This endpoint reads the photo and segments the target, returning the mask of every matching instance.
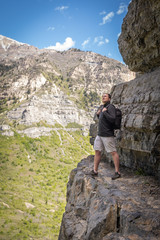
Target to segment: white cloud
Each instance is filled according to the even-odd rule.
[[[82,43],[82,47],[85,48],[86,45],[90,42],[90,38],[89,38]]]
[[[111,21],[111,20],[114,16],[114,12],[112,12],[108,13],[104,18],[103,16],[103,20],[102,18],[103,22],[99,24],[102,25],[106,24],[106,23]]]
[[[94,43],[95,43],[99,42],[103,40],[103,36],[97,36],[96,38],[95,36]]]
[[[106,38],[105,41],[107,43],[109,43],[109,39]]]
[[[54,9],[61,12],[69,8],[68,6],[62,6],[61,7],[57,7]]]
[[[55,30],[55,27],[47,27],[49,28],[46,30],[51,31]]]
[[[108,57],[111,57],[113,55],[110,53],[108,53]]]
[[[121,31],[120,33],[119,32],[117,36],[119,39],[120,34],[121,35]]]
[[[103,11],[99,13],[101,15],[105,15],[106,13],[107,12]]]
[[[57,42],[55,46],[50,46],[45,49],[53,49],[59,51],[65,51],[69,49],[70,48],[74,47],[75,43],[76,42],[71,39],[73,38],[67,37],[65,40],[65,42],[61,44],[62,43]]]
[[[100,46],[104,45],[104,41],[99,41],[98,44],[98,46]]]
[[[94,38],[94,43],[98,45],[99,46],[101,46],[106,43],[109,43],[109,40],[106,38],[105,40],[103,36],[98,36]]]
[[[123,12],[127,11],[127,5],[126,5],[123,3],[121,3],[117,12],[118,15],[122,14]]]

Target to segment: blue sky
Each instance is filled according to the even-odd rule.
[[[85,51],[92,51],[117,60],[123,62],[122,58],[119,52],[117,40],[121,30],[123,19],[125,17],[130,0],[55,0],[0,0],[0,34],[18,41],[32,45],[41,48],[52,48],[58,50],[66,50],[73,47]]]

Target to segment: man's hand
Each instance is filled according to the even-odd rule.
[[[99,109],[96,114],[99,115],[102,110],[100,109]]]
[[[107,108],[103,108],[102,112],[107,111]]]

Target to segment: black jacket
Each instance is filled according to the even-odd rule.
[[[105,104],[100,106],[101,110],[104,108],[106,107],[107,109],[108,110],[103,112],[101,111],[101,112],[98,117],[99,117],[98,134],[100,136],[105,137],[109,137],[114,136],[114,130],[113,125],[115,121],[116,115],[116,113],[114,105],[110,104],[110,102],[108,102]]]

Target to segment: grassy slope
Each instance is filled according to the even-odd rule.
[[[89,143],[89,138],[82,136],[81,131],[71,132],[70,133],[60,129],[58,134],[54,130],[51,137],[43,137],[36,139],[21,136],[17,134],[13,137],[0,136],[0,224],[0,239],[49,239],[56,240],[58,236],[60,225],[66,202],[66,188],[70,171],[74,168],[81,159],[93,153],[92,148]],[[69,98],[73,94],[72,89],[72,82],[70,78],[57,77],[52,73],[46,73],[41,71],[48,81],[44,87],[35,94],[43,94],[44,90],[49,92],[53,81]],[[12,122],[6,119],[6,111],[17,107],[21,104],[13,95],[13,99],[7,98],[1,102],[0,112],[5,112],[0,118],[0,124],[8,124],[12,127],[21,130],[27,126],[17,125],[16,120]],[[95,93],[87,94],[83,89],[79,89],[74,93],[78,100],[72,97],[74,102],[81,108],[86,108],[89,104],[93,104],[99,98]],[[34,208],[27,208],[25,203],[29,203],[35,206]],[[81,126],[71,124],[66,127],[75,127],[79,128]],[[46,126],[45,123],[39,123],[34,126]],[[11,72],[6,71],[6,74],[11,74]]]
[[[14,137],[0,136],[0,190],[0,239],[53,239],[51,240],[58,239],[58,235],[63,212],[66,204],[66,187],[70,171],[74,168],[80,160],[88,155],[93,153],[92,147],[89,143],[89,137],[82,136],[81,131],[71,132],[69,133],[64,130],[59,130],[60,137],[56,131],[53,131],[51,136],[34,139],[27,137],[23,137],[16,133]],[[34,208],[26,208],[25,202],[34,205]]]

